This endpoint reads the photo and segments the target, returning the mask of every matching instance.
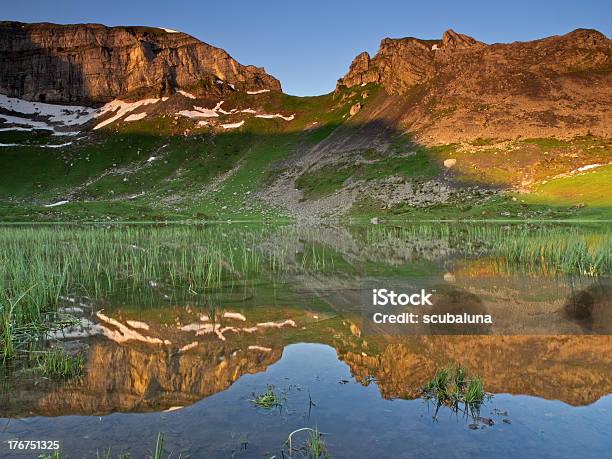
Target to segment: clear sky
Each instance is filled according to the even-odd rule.
[[[440,0],[432,1],[368,0],[337,1],[331,0],[261,0],[257,1],[191,0],[158,1],[150,0],[2,0],[0,18],[6,20],[65,23],[95,22],[110,25],[142,25],[164,27],[182,31],[210,44],[223,48],[241,63],[264,66],[269,73],[280,79],[285,92],[298,95],[322,94],[333,90],[337,79],[345,73],[353,57],[364,49],[374,55],[382,38],[412,36],[423,38],[439,38],[444,30],[450,28],[488,43],[527,40],[565,33],[577,28],[595,28],[610,37],[612,33],[612,0],[580,0],[564,1],[512,0],[498,1]]]

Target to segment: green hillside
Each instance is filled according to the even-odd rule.
[[[509,142],[480,138],[470,144],[425,146],[416,142],[410,132],[396,128],[382,132],[376,125],[379,107],[390,100],[375,84],[356,90],[347,90],[316,97],[294,97],[275,92],[258,96],[257,107],[269,113],[292,113],[292,119],[266,119],[245,115],[241,127],[225,131],[198,125],[193,119],[161,113],[136,122],[119,121],[100,130],[85,132],[73,138],[51,136],[47,131],[26,132],[5,130],[0,133],[0,167],[3,179],[0,183],[0,217],[2,221],[115,220],[143,221],[174,220],[256,220],[300,217],[299,205],[316,206],[320,199],[331,201],[358,182],[366,189],[349,204],[350,210],[334,217],[413,219],[607,219],[612,205],[609,192],[612,150],[609,141],[590,137],[566,141],[539,139]],[[377,193],[382,183],[387,194],[397,180],[420,193],[419,187],[435,186],[436,180],[456,189],[444,201],[414,206],[409,199],[389,203],[387,195]],[[290,176],[286,189],[301,193],[293,209],[275,200],[272,193],[264,200],[261,193],[283,176]],[[234,107],[232,122],[254,101],[253,96],[237,92],[223,106]],[[603,165],[577,173],[575,169],[586,164]],[[356,103],[363,108],[353,116],[349,112]],[[451,169],[443,165],[447,158],[456,160]],[[284,189],[277,187],[276,194],[284,195]]]

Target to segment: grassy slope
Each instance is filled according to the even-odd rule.
[[[612,194],[610,191],[612,187],[612,165],[607,165],[599,168],[576,175],[560,178],[543,183],[536,186],[532,194],[525,196],[525,202],[541,204],[572,205],[580,205],[588,203],[592,207],[612,207]]]
[[[336,96],[330,95],[301,98],[272,93],[258,96],[258,104],[268,113],[297,113],[294,121],[248,118],[240,129],[218,133],[195,127],[190,119],[164,116],[135,123],[119,123],[102,132],[97,132],[65,148],[39,148],[36,144],[67,142],[43,133],[0,132],[0,143],[30,144],[26,147],[4,147],[0,149],[0,169],[4,172],[0,188],[0,215],[4,221],[57,220],[125,220],[246,219],[279,218],[284,215],[282,209],[274,209],[253,198],[251,194],[281,170],[274,165],[291,155],[299,144],[314,144],[323,140],[344,121],[350,106],[361,99],[351,90]],[[381,156],[374,150],[363,151],[361,161],[307,171],[295,182],[308,200],[332,194],[349,178],[369,181],[397,175],[418,181],[429,179],[444,170],[442,164],[448,157],[458,161],[452,172],[458,182],[483,184],[507,188],[528,181],[531,193],[506,196],[471,205],[440,205],[418,210],[402,205],[382,211],[375,197],[366,197],[355,206],[353,216],[366,218],[377,215],[400,219],[586,219],[611,217],[612,199],[607,191],[612,167],[606,166],[581,174],[558,178],[553,177],[586,164],[595,163],[607,164],[612,158],[612,148],[608,142],[588,137],[567,141],[536,139],[505,143],[482,138],[467,146],[451,145],[428,148],[412,145],[409,136],[398,136],[393,146],[398,156]],[[249,106],[251,96],[238,93],[226,103],[238,106]],[[69,204],[48,209],[43,205],[65,199],[71,200]],[[401,156],[406,149],[416,150],[415,156]],[[378,88],[367,87],[372,96]]]
[[[445,145],[419,150],[430,164],[441,168],[445,159],[452,158],[458,160],[451,172],[458,183],[486,185],[508,190],[505,194],[485,202],[471,205],[437,205],[422,209],[416,209],[401,205],[383,211],[376,199],[366,198],[358,203],[353,214],[357,219],[383,215],[391,219],[410,219],[433,220],[457,219],[478,220],[612,220],[612,195],[609,191],[612,176],[612,146],[608,140],[591,137],[583,137],[567,141],[554,139],[528,139],[512,142],[501,142],[491,139],[478,139],[470,145]],[[567,172],[594,162],[605,166],[572,175]],[[509,191],[527,183],[528,189],[520,193]]]
[[[329,109],[331,96],[301,98],[272,94],[262,103],[272,114],[278,111],[298,113],[296,121],[249,118],[241,129],[214,134],[206,128],[197,129],[189,119],[164,116],[138,123],[120,123],[108,130],[94,133],[87,139],[65,148],[13,147],[0,149],[0,167],[5,173],[0,188],[0,213],[7,220],[99,219],[108,217],[127,220],[245,218],[279,217],[279,212],[249,198],[250,193],[258,189],[270,165],[290,154],[304,137],[303,128],[316,119],[321,127],[307,132],[306,137],[324,138],[329,132],[327,121],[336,120],[341,114]],[[55,139],[48,135],[1,132],[0,143],[48,143]],[[69,204],[47,209],[43,205],[65,199],[71,200]],[[190,135],[182,135],[188,129]]]

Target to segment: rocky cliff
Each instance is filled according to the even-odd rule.
[[[265,89],[277,91],[282,90],[279,81],[266,73],[263,68],[241,65],[225,51],[202,42],[186,34],[165,29],[146,27],[108,27],[97,24],[59,25],[46,23],[28,24],[13,22],[0,22],[0,93],[27,100],[54,103],[88,105],[104,103],[116,98],[137,98],[168,95],[183,87],[199,94],[231,90],[256,91]]]
[[[534,41],[488,45],[448,29],[439,40],[422,40],[414,38],[383,39],[377,54],[372,58],[365,52],[355,57],[347,74],[337,82],[337,91],[373,83],[382,85],[388,94],[398,96],[404,109],[403,126],[421,134],[421,138],[436,143],[446,143],[482,137],[503,138],[556,136],[563,137],[588,134],[610,136],[612,129],[609,113],[612,97],[612,40],[594,30],[579,29],[567,34]]]

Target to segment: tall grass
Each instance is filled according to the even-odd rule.
[[[124,301],[149,299],[151,303],[159,301],[161,289],[175,300],[193,299],[193,295],[202,295],[214,289],[232,288],[265,275],[267,280],[280,277],[295,268],[288,265],[290,254],[286,245],[269,243],[270,231],[266,226],[246,229],[225,225],[207,227],[197,226],[152,227],[148,226],[95,227],[61,226],[14,226],[0,227],[0,349],[3,361],[11,359],[19,348],[23,348],[27,337],[37,340],[67,317],[57,314],[57,307],[63,294],[85,295],[92,299],[119,297]],[[303,249],[306,254],[297,267],[300,271],[325,269],[325,254],[314,242]]]
[[[385,243],[397,246],[403,243],[411,246],[417,251],[437,253],[444,257],[455,255],[474,258],[488,256],[496,259],[498,270],[502,273],[522,273],[538,275],[573,275],[594,277],[604,275],[609,275],[612,270],[612,231],[606,227],[556,226],[496,225],[492,224],[480,225],[444,225],[417,224],[403,227],[385,227],[379,226],[367,227],[364,237],[368,245],[379,246]]]
[[[466,371],[463,367],[454,367],[450,365],[436,371],[435,376],[422,387],[424,398],[434,400],[436,404],[436,416],[438,411],[441,406],[447,406],[457,413],[462,403],[464,407],[464,413],[469,413],[476,417],[486,396],[482,380],[479,376],[469,377]]]
[[[37,359],[39,367],[42,373],[50,378],[59,379],[69,379],[77,377],[81,375],[83,371],[85,363],[83,356],[79,354],[73,355],[58,349],[54,349],[50,351],[41,353]]]
[[[119,298],[124,301],[148,299],[152,304],[159,302],[160,292],[167,293],[173,301],[192,300],[195,295],[207,295],[214,290],[233,288],[258,280],[281,281],[296,273],[367,274],[367,263],[374,260],[395,269],[397,260],[420,259],[478,258],[484,256],[494,259],[498,270],[505,273],[518,271],[540,275],[567,274],[585,276],[609,275],[612,267],[612,233],[605,228],[500,226],[496,225],[411,225],[403,227],[370,226],[347,229],[312,227],[275,227],[259,226],[247,228],[231,225],[193,226],[126,226],[117,227],[41,226],[0,226],[0,356],[5,362],[69,317],[56,313],[61,296],[68,294],[85,295],[91,298]]]

